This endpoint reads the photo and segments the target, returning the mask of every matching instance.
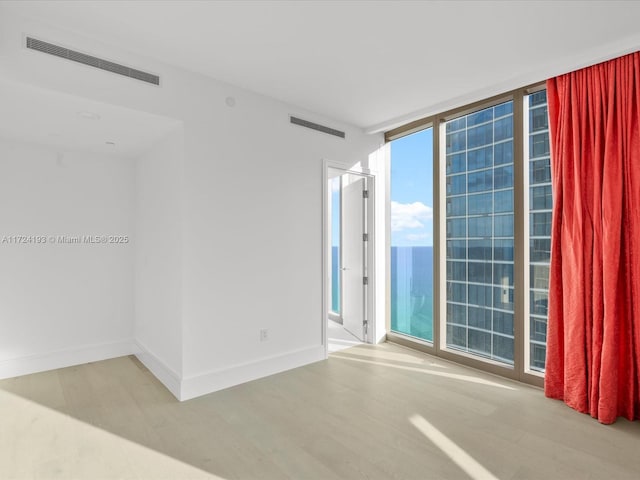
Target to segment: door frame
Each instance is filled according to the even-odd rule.
[[[367,272],[368,280],[366,300],[366,310],[368,318],[367,343],[375,343],[376,335],[376,311],[375,307],[376,277],[375,253],[376,249],[375,220],[376,179],[375,173],[366,168],[352,169],[340,163],[323,160],[322,191],[323,198],[322,205],[322,327],[322,343],[325,352],[324,359],[328,358],[328,342],[327,331],[330,307],[331,293],[329,278],[331,274],[329,266],[331,258],[330,254],[331,240],[329,236],[330,231],[329,204],[331,192],[329,181],[329,169],[340,171],[341,175],[352,174],[366,178],[369,192],[366,218],[368,234],[367,257]]]

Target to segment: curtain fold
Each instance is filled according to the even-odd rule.
[[[551,143],[551,164],[554,201],[552,225],[550,281],[545,382],[545,393],[548,397],[560,399],[576,410],[589,414],[603,423],[613,423],[619,415],[631,420],[640,419],[640,88],[640,51],[606,62],[548,80],[547,87]]]

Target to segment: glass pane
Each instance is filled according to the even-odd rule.
[[[447,164],[446,183],[447,226],[446,230],[447,284],[446,343],[447,347],[513,365],[513,303],[514,299],[513,238],[514,233],[513,206],[513,102],[506,102],[447,122],[445,127],[447,154],[466,155],[466,163],[458,162],[455,166]]]
[[[494,215],[494,237],[507,237],[512,238],[514,234],[514,223],[513,214],[507,214],[503,215]]]
[[[552,198],[547,104],[546,93],[544,90],[528,96],[529,122],[528,140],[529,144],[529,244],[530,250],[529,261],[529,319],[528,323],[529,337],[529,353],[528,366],[530,370],[541,372],[545,371],[546,335],[548,300]]]
[[[474,192],[489,191],[493,189],[493,184],[492,169],[488,169],[468,174],[468,192]]]
[[[447,219],[447,228],[448,236],[453,237],[466,237],[466,224],[463,219]]]
[[[463,304],[466,303],[466,284],[464,283],[451,282],[447,282],[447,289],[449,293],[449,297],[451,301],[458,302]]]
[[[456,120],[453,120],[447,123],[447,133],[451,133],[458,130],[464,129],[466,126],[466,119],[467,118],[463,117]]]
[[[340,239],[341,185],[341,177],[336,177],[331,180],[332,193],[331,198],[331,234],[332,238],[331,259],[331,309],[335,314],[340,314],[341,310],[340,301]]]
[[[447,242],[447,258],[458,259],[466,259],[466,240],[451,240]]]
[[[391,142],[391,331],[413,336],[428,341],[433,341],[433,222],[432,218],[433,200],[433,129],[429,128]],[[449,174],[466,171],[466,151],[455,155],[459,142],[465,143],[465,131],[461,130],[455,144],[446,148],[451,154],[447,156],[447,170]],[[448,216],[465,215],[466,207],[465,196],[451,198],[446,207]],[[447,189],[452,194],[464,194],[466,190],[466,174],[451,176]],[[453,218],[447,221],[447,228],[451,230],[451,236],[464,238],[466,234],[466,224]],[[451,244],[452,255],[466,253],[465,246]],[[463,273],[451,270],[451,278],[456,279]]]
[[[447,177],[446,185],[447,195],[453,195],[462,194],[466,193],[466,181],[467,183],[466,175],[462,175],[448,176]]]
[[[476,127],[469,128],[467,132],[467,138],[468,148],[473,148],[492,144],[493,138],[493,132],[491,124],[487,124]]]
[[[512,114],[513,112],[513,102],[506,102],[502,104],[494,107],[493,107],[495,114],[496,118]]]
[[[499,189],[511,187],[513,186],[513,165],[511,164],[494,169],[494,187],[496,190]]]
[[[469,126],[478,125],[484,123],[490,122],[493,118],[493,108],[489,108],[484,110],[471,114],[467,117],[467,125]]]
[[[468,258],[474,260],[491,261],[493,252],[492,251],[492,240],[474,240],[470,239],[468,242]]]
[[[550,237],[551,231],[551,211],[547,212],[538,212],[530,214],[530,235],[533,237]]]
[[[464,129],[463,131],[449,134],[447,136],[446,153],[449,154],[457,152],[464,151],[466,144],[466,132]]]
[[[496,310],[493,315],[493,325],[494,331],[501,333],[508,334],[514,330],[513,323],[513,314]]]
[[[534,186],[530,187],[530,208],[532,211],[537,210],[551,210],[552,206],[552,196],[551,185]]]
[[[513,163],[513,141],[508,141],[494,145],[494,161],[496,165],[504,164]]]
[[[529,182],[531,185],[536,184],[543,184],[550,183],[551,179],[550,170],[550,158],[544,158],[542,159],[531,159],[529,165],[530,165],[529,172]]]
[[[550,253],[551,243],[550,238],[530,238],[529,244],[530,246],[530,262],[533,263],[548,265],[550,264]]]
[[[486,194],[468,195],[469,205],[469,215],[490,214],[493,212],[493,195],[490,193],[484,193]]]
[[[450,174],[464,172],[466,169],[466,157],[465,153],[460,153],[462,154],[457,154],[447,155],[447,163],[446,168],[447,174]]]
[[[493,260],[500,261],[513,262],[514,258],[514,243],[512,239],[506,239],[508,240],[500,239],[493,240],[494,250],[494,255]]]
[[[485,147],[479,149],[473,150],[468,152],[467,157],[468,166],[468,170],[473,170],[485,168],[493,166],[493,147]]]
[[[447,205],[447,217],[463,216],[466,215],[466,197],[462,196],[458,197],[448,198],[446,203]]]
[[[511,140],[513,137],[513,120],[512,116],[508,116],[498,120],[496,120],[494,124],[494,134],[495,142],[506,140]]]
[[[466,281],[467,277],[467,267],[465,262],[457,261],[447,262],[447,280]]]
[[[468,288],[468,301],[469,305],[474,305],[491,308],[492,304],[492,287],[483,285],[476,285],[470,284]],[[491,310],[485,310],[488,312],[487,321],[490,329],[491,317]],[[469,311],[470,317],[469,323],[472,324],[471,317],[471,310]]]
[[[480,217],[470,217],[467,219],[468,225],[468,233],[469,237],[491,237],[492,219],[489,215]],[[462,221],[464,222],[464,218]]]
[[[494,197],[495,207],[494,212],[496,213],[513,212],[514,207],[513,204],[514,195],[512,190],[502,190],[494,193]]]
[[[545,156],[549,156],[549,136],[547,131],[542,133],[535,133],[537,134],[530,133],[529,138],[529,144],[530,158]]]

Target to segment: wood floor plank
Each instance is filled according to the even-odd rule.
[[[437,438],[446,438],[498,479],[640,479],[640,423],[623,421],[606,427],[587,416],[576,413],[559,402],[545,398],[541,390],[486,374],[389,343],[375,346],[363,345],[333,353],[330,359],[184,402],[178,402],[135,357],[125,357],[0,381],[0,479],[176,479],[207,478],[231,480],[258,479],[306,480],[359,479],[410,480],[470,478]],[[438,431],[442,437],[429,437],[412,423],[411,418],[421,418]]]

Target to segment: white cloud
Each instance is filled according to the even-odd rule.
[[[417,202],[405,204],[391,201],[391,230],[395,232],[407,229],[416,229],[425,227],[424,222],[431,220],[433,217],[433,212],[432,208],[427,206],[421,202]]]

